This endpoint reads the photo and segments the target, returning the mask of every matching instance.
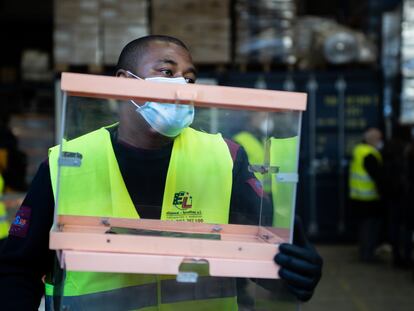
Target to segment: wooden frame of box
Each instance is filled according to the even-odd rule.
[[[129,219],[58,215],[58,203],[55,209],[54,225],[50,233],[50,248],[58,251],[62,268],[78,271],[166,274],[179,274],[181,264],[188,262],[208,262],[209,274],[213,276],[271,278],[278,278],[278,268],[273,259],[279,244],[289,240],[290,230],[258,226],[223,224],[210,224],[166,221],[145,219]],[[62,73],[61,88],[65,96],[76,96],[147,101],[191,103],[197,106],[233,109],[275,111],[303,111],[306,107],[306,94],[300,93],[217,86],[187,84],[185,85],[157,83],[141,80],[81,74]],[[114,227],[135,230],[148,230],[173,234],[170,236],[143,235],[126,233],[112,234],[109,230]],[[204,239],[202,235],[218,235],[220,239]],[[254,104],[248,103],[247,98],[254,98]],[[185,235],[180,237],[173,236],[177,232]]]

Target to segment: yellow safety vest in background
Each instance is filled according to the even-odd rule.
[[[5,204],[1,201],[0,202],[0,239],[5,239],[8,235],[9,228],[10,226],[7,217],[7,212]],[[0,175],[0,196],[2,196],[4,192],[4,180],[1,174]]]
[[[273,226],[284,228],[290,228],[294,203],[294,199],[295,183],[283,182],[277,182],[276,175],[271,174],[270,183],[261,173],[255,173],[255,176],[262,182],[265,192],[271,194],[273,202]],[[284,138],[270,138],[270,165],[279,167],[279,173],[297,173],[297,168],[298,136]],[[265,151],[264,142],[259,141],[253,134],[243,131],[232,138],[245,149],[250,163],[253,164],[264,164],[265,156]]]
[[[382,163],[382,157],[378,150],[372,146],[367,144],[362,143],[357,145],[356,145],[353,151],[353,155],[350,167],[349,181],[350,195],[351,199],[362,201],[370,201],[379,200],[380,198],[377,187],[375,183],[369,175],[364,166],[364,159],[369,155],[373,155],[376,159]]]
[[[259,139],[249,132],[244,131],[237,134],[233,137],[233,140],[242,146],[245,150],[248,157],[249,163],[254,165],[259,164],[263,164],[265,157],[264,142],[259,141]],[[258,173],[254,173],[255,177],[261,182],[266,192],[270,192],[271,188],[268,184],[264,184],[264,178],[263,174]]]
[[[236,291],[233,279],[226,278],[200,277],[196,284],[178,284],[172,276],[165,276],[130,274],[82,272],[67,271],[64,287],[63,305],[69,306],[71,310],[109,310],[111,305],[117,310],[237,310]],[[161,216],[162,220],[202,221],[208,223],[228,223],[232,182],[232,174],[233,162],[227,145],[220,134],[215,135],[203,133],[187,127],[174,141],[166,181]],[[82,165],[78,167],[61,167],[59,201],[58,207],[60,215],[72,215],[105,217],[140,218],[130,197],[121,174],[112,146],[109,132],[103,128],[66,143],[63,150],[82,154]],[[56,195],[56,188],[59,148],[55,147],[50,150],[49,159],[52,187]],[[53,286],[47,283],[46,295],[53,296]]]

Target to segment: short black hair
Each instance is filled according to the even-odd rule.
[[[158,41],[172,43],[182,47],[186,50],[189,51],[188,47],[180,40],[174,37],[163,35],[149,35],[134,40],[128,43],[122,50],[117,63],[116,70],[117,71],[120,69],[128,70],[134,72],[138,66],[142,55],[145,53],[147,48],[151,42]]]

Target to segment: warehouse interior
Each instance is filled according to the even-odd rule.
[[[299,179],[296,198],[296,213],[302,220],[307,235],[324,259],[322,278],[311,300],[300,305],[301,310],[354,310],[359,311],[382,310],[411,310],[414,300],[414,269],[412,248],[414,235],[414,204],[410,194],[414,187],[411,171],[414,165],[414,46],[411,41],[414,30],[414,0],[338,0],[332,1],[312,0],[53,0],[36,1],[20,0],[0,0],[0,31],[3,44],[0,53],[0,150],[6,150],[5,157],[0,152],[0,169],[6,185],[2,197],[7,203],[8,218],[12,221],[40,165],[48,156],[48,148],[58,144],[62,109],[60,82],[62,72],[86,73],[113,76],[120,51],[125,44],[137,38],[151,34],[159,34],[177,37],[188,45],[198,72],[198,83],[203,84],[307,93],[307,108],[302,117],[299,165]],[[402,211],[397,220],[391,203],[385,213],[375,254],[375,262],[359,262],[357,246],[357,223],[350,210],[348,179],[353,149],[361,140],[366,129],[374,127],[381,129],[385,150],[394,162],[388,166],[387,184],[401,185],[389,200],[393,202],[395,195]],[[399,235],[408,235],[409,253],[403,262],[395,262],[392,249],[401,246],[393,241],[395,225]],[[271,306],[258,306],[245,310],[272,310]]]

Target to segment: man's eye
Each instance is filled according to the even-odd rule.
[[[160,70],[163,74],[169,77],[172,77],[173,75],[173,74],[172,70],[167,69],[163,69],[161,70]]]
[[[189,83],[194,84],[195,83],[195,79],[191,78],[185,78],[186,82]]]

